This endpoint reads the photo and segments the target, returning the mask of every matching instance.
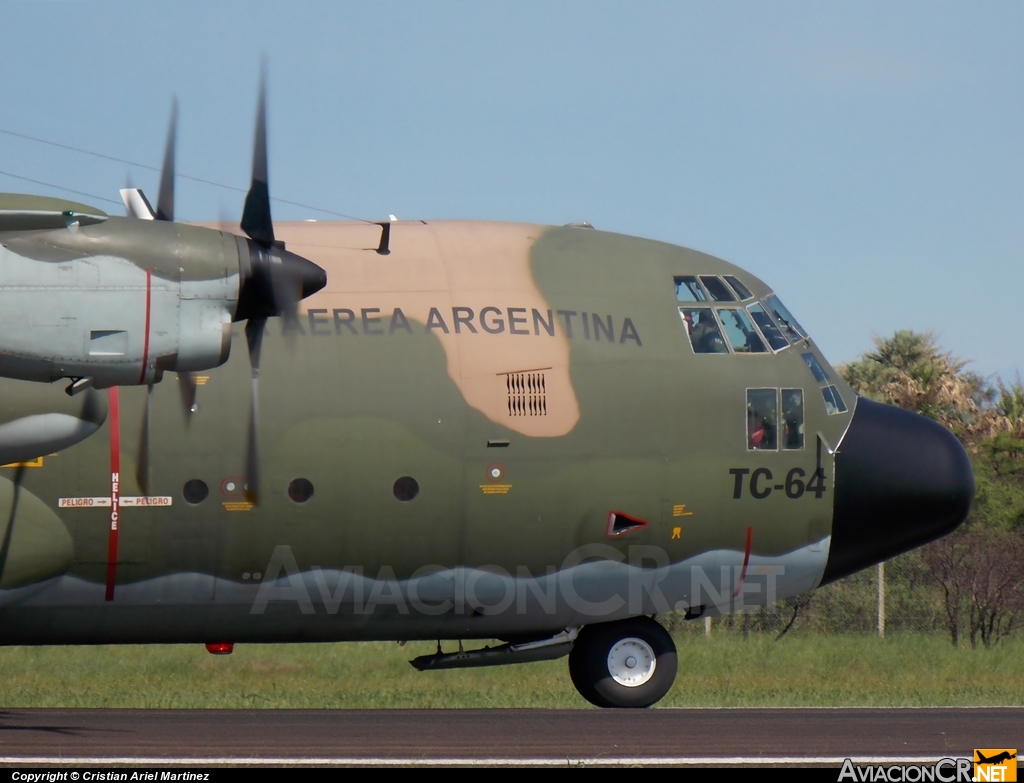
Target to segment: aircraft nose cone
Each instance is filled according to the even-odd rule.
[[[836,454],[834,510],[831,543],[822,585],[934,540],[954,530],[967,516],[974,494],[974,476],[967,454],[957,439],[945,427],[917,413],[859,397],[852,422]]]

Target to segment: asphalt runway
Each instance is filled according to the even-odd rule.
[[[14,709],[0,712],[0,762],[7,765],[31,763],[212,764],[238,763],[343,765],[350,764],[645,764],[840,764],[845,756],[877,763],[972,755],[974,747],[1000,748],[1024,746],[1024,708],[799,709],[503,710],[383,710],[375,711]]]

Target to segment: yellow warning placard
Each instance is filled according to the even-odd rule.
[[[499,494],[503,495],[508,493],[512,486],[511,484],[484,484],[479,486],[483,493],[488,495],[495,494]]]

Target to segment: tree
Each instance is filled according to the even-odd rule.
[[[989,435],[993,429],[993,404],[997,391],[979,375],[965,369],[967,362],[942,351],[938,346],[933,333],[902,330],[887,338],[875,337],[875,351],[864,354],[858,361],[841,366],[839,370],[844,379],[857,393],[870,399],[895,405],[918,412],[943,424],[964,440],[972,440]],[[1021,410],[1024,414],[1024,396],[1021,396]]]
[[[996,403],[996,409],[1005,421],[1005,429],[1019,435],[1024,434],[1024,387],[1019,376],[1007,387],[1001,380],[998,384],[998,399]]]
[[[976,527],[956,532],[928,546],[924,553],[925,559],[943,590],[947,629],[953,645],[957,645],[964,622],[973,649],[981,642],[987,648],[1007,637],[1015,628],[1024,611],[1024,574],[1019,565],[1024,553],[1024,536],[1019,532],[981,530]]]
[[[843,377],[859,395],[922,413],[950,428],[969,448],[975,473],[976,493],[969,520],[960,530],[926,547],[922,555],[933,578],[942,591],[946,628],[954,646],[966,633],[972,646],[992,646],[1010,634],[1024,615],[1024,574],[1019,565],[1024,555],[1024,388],[1019,377],[1009,385],[997,380],[995,385],[966,368],[968,363],[940,349],[933,334],[902,330],[886,338],[875,337],[875,350],[838,369]]]

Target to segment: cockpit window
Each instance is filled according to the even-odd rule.
[[[789,346],[789,344],[785,337],[779,329],[774,323],[763,307],[759,304],[752,304],[747,308],[752,318],[768,342],[769,345],[773,351],[778,351]]]
[[[803,389],[781,389],[783,432],[782,444],[784,450],[798,450],[804,448],[804,422]]]
[[[847,408],[837,388],[832,384],[821,389],[825,403],[827,415],[834,415],[847,412]]]
[[[753,298],[753,294],[734,276],[727,275],[724,278],[729,285],[737,294],[740,300],[745,300]]]
[[[747,437],[749,450],[777,450],[777,389],[747,389]]]
[[[817,381],[829,381],[828,373],[826,372],[813,353],[808,352],[802,353],[802,357]]]
[[[725,334],[735,353],[761,353],[767,351],[767,347],[755,329],[746,310],[738,308],[720,308],[716,310],[724,329]]]
[[[686,302],[700,302],[707,301],[707,297],[695,276],[676,276],[674,279],[675,284],[677,301]]]
[[[686,328],[694,353],[728,353],[728,349],[722,335],[711,308],[679,308],[679,312]]]
[[[719,301],[730,302],[735,301],[735,297],[732,292],[718,276],[706,275],[701,275],[700,280],[714,301]]]
[[[796,342],[807,337],[807,334],[792,315],[782,304],[776,295],[772,295],[763,300],[765,306],[779,324],[784,332],[791,342]]]

